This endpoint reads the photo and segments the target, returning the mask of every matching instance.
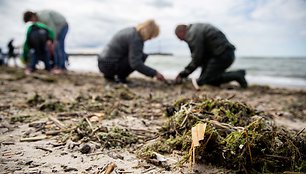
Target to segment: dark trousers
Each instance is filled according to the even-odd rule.
[[[30,33],[29,41],[30,51],[30,58],[29,62],[27,66],[29,69],[34,70],[36,69],[36,65],[38,62],[40,60],[44,62],[45,68],[46,70],[50,70],[50,55],[47,48],[47,43],[48,37],[46,32],[43,31],[45,30],[35,30]]]
[[[211,85],[218,86],[223,83],[223,77],[222,77],[226,70],[226,69],[230,67],[234,61],[235,57],[234,50],[232,49],[227,49],[225,52],[218,56],[212,57],[211,57],[207,63],[201,66],[202,70],[202,71],[199,78],[197,79],[197,83],[200,85],[208,84]]]
[[[99,69],[104,75],[104,77],[110,79],[114,79],[116,75],[118,78],[119,79],[126,79],[134,70],[130,65],[128,58],[121,59],[119,62],[112,62],[107,60],[107,58],[105,59],[101,59],[101,57],[98,61],[98,65]],[[145,53],[142,60],[144,63],[147,57],[147,56]]]

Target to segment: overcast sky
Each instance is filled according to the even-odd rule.
[[[145,48],[146,52],[154,52],[159,51],[177,54],[189,55],[189,51],[186,43],[179,41],[174,34],[174,29],[177,24],[185,23],[204,22],[210,23],[221,29],[232,43],[237,47],[237,56],[306,56],[306,0],[51,0],[0,0],[0,17],[1,21],[0,34],[0,48],[5,49],[10,38],[15,38],[15,44],[21,44],[24,38],[26,27],[22,20],[23,11],[32,10],[53,9],[63,14],[68,20],[70,29],[67,37],[66,44],[67,50],[74,50],[82,48],[88,48],[96,50],[102,50],[103,46],[110,40],[111,36],[121,29],[126,27],[133,26],[147,19],[155,19],[161,29],[161,33],[156,39],[146,42]]]

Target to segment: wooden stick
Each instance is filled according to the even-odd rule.
[[[52,121],[53,121],[55,125],[62,129],[64,129],[66,126],[56,118],[52,116],[47,117]]]
[[[66,143],[61,143],[53,144],[55,143],[50,143],[53,147],[57,147],[66,145]]]
[[[143,171],[142,173],[146,173],[156,169],[156,167],[152,167],[150,168],[149,168]]]
[[[180,127],[184,127],[183,126],[187,120],[187,119],[189,115],[187,113],[183,121],[180,126]]]
[[[35,146],[36,150],[37,149],[43,150],[48,152],[52,152],[52,150],[42,147],[38,146]]]
[[[32,137],[26,138],[22,138],[21,137],[20,142],[27,142],[38,141],[46,139],[47,138],[45,135],[43,136]]]
[[[1,142],[0,144],[7,145],[14,145],[16,143],[12,142]]]
[[[94,130],[92,125],[90,121],[86,116],[85,119],[89,125],[90,129],[91,127],[91,132],[94,132]]]
[[[63,131],[60,130],[57,130],[53,131],[48,131],[44,133],[47,135],[53,135],[51,136],[56,135],[57,135]]]
[[[113,162],[109,162],[111,163],[108,163],[105,169],[104,174],[109,174],[113,171],[116,166],[117,168],[117,165]]]
[[[97,153],[93,153],[87,154],[87,156],[91,156],[103,154],[106,152],[95,152]]]

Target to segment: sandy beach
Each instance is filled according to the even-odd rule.
[[[83,73],[69,72],[63,75],[52,75],[40,71],[28,76],[24,74],[22,69],[8,68],[0,68],[0,77],[0,173],[98,173],[102,171],[104,166],[112,162],[116,164],[115,171],[119,173],[188,173],[188,164],[178,167],[176,163],[182,159],[181,153],[175,151],[171,154],[162,154],[167,163],[167,167],[150,163],[137,156],[137,150],[157,137],[160,129],[167,120],[165,113],[168,106],[183,98],[199,97],[217,99],[226,99],[243,103],[272,118],[276,125],[283,126],[287,129],[293,129],[300,131],[306,128],[306,91],[299,89],[278,88],[266,86],[253,85],[246,89],[239,89],[236,84],[225,85],[220,88],[216,87],[204,86],[198,90],[194,89],[192,82],[188,81],[181,85],[173,85],[146,78],[131,78],[132,83],[127,85],[105,83],[101,74],[93,73]],[[86,141],[80,137],[80,126],[84,122],[90,125],[90,133],[106,129],[110,132],[116,128],[123,138],[119,140],[107,133],[105,139],[96,138],[105,143],[99,143],[90,139]],[[201,173],[231,173],[231,170],[206,164],[196,164],[194,171]]]

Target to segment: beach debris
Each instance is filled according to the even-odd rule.
[[[15,115],[10,118],[10,124],[14,124],[18,122],[23,123],[30,122],[31,118],[31,117],[30,115],[26,115],[20,114],[21,115],[17,114],[19,115]]]
[[[191,99],[181,99],[172,106],[174,110],[172,117],[169,112],[169,120],[160,131],[160,137],[153,142],[142,149],[139,156],[146,160],[154,158],[154,151],[161,153],[170,153],[174,150],[185,151],[185,156],[181,162],[186,162],[191,158],[194,164],[195,160],[199,163],[209,163],[220,166],[220,165],[235,171],[248,172],[273,172],[295,171],[297,172],[306,171],[306,134],[302,131],[288,130],[282,127],[278,127],[274,125],[273,121],[262,112],[258,112],[249,106],[243,103],[220,99],[198,98]],[[203,131],[205,139],[201,141]],[[200,134],[201,136],[196,136],[192,137],[192,134],[196,135]],[[197,129],[198,124],[203,125]],[[197,145],[195,152],[193,146]]]
[[[204,123],[198,123],[198,124],[193,127],[192,126],[191,132],[192,138],[192,142],[191,147],[189,152],[190,160],[189,159],[190,165],[190,170],[193,171],[193,167],[195,163],[195,157],[196,153],[195,150],[197,149],[195,148],[200,146],[200,140],[201,142],[204,138],[206,128],[207,124],[208,123],[202,124]]]
[[[39,149],[47,152],[51,152],[49,153],[54,152],[52,150],[44,147],[38,146],[33,146],[37,149]]]
[[[33,74],[30,76],[34,79],[37,79],[42,81],[45,82],[49,83],[53,83],[57,82],[57,79],[47,74]]]
[[[1,145],[15,145],[15,142],[0,142]]]
[[[85,144],[81,147],[80,151],[82,154],[86,154],[90,153],[91,149],[91,146],[87,144]]]
[[[1,133],[8,130],[3,122],[10,122],[12,116],[16,116],[12,121],[15,125],[11,124],[12,130],[24,130],[18,135],[26,137],[38,137],[42,134],[54,142],[49,146],[40,146],[56,152],[63,150],[60,155],[66,155],[70,152],[75,152],[72,157],[81,159],[81,149],[92,159],[97,159],[103,156],[107,156],[123,163],[130,158],[125,157],[144,145],[148,146],[152,142],[154,148],[148,149],[146,154],[152,156],[146,160],[138,160],[145,164],[139,168],[143,171],[149,173],[161,173],[164,164],[175,162],[172,155],[181,156],[185,155],[181,162],[188,162],[189,156],[195,156],[192,160],[196,163],[211,163],[219,166],[223,166],[233,169],[233,173],[237,171],[253,173],[265,171],[269,173],[276,171],[305,171],[300,162],[305,150],[300,148],[304,146],[305,130],[301,128],[296,132],[282,128],[274,128],[273,122],[266,117],[274,115],[291,119],[297,118],[305,119],[305,93],[291,92],[285,92],[288,90],[259,87],[252,87],[246,91],[215,89],[205,86],[201,87],[201,93],[195,93],[191,82],[176,86],[169,90],[166,85],[144,80],[136,80],[136,85],[129,88],[125,86],[112,86],[107,90],[102,87],[101,83],[94,78],[83,78],[82,87],[75,86],[71,89],[66,84],[73,85],[75,81],[80,81],[80,76],[87,77],[79,74],[56,79],[60,82],[64,82],[60,92],[52,89],[45,83],[39,80],[34,80],[30,75],[20,82],[25,83],[27,88],[20,88],[15,82],[1,81],[1,92],[5,96],[0,105],[1,115],[0,122]],[[207,125],[204,134],[204,139],[198,142],[199,146],[195,147],[194,155],[190,155],[190,147],[193,141],[192,128],[200,123]],[[292,164],[297,164],[297,169],[288,168],[274,170],[269,167],[273,166],[288,165],[288,160],[295,160]],[[167,115],[172,124],[168,123],[158,133],[157,129],[165,118],[162,110],[167,106]],[[184,98],[173,104],[173,100],[181,96],[192,96],[194,95],[214,97],[216,99],[204,98],[200,100],[196,97],[189,99]],[[120,131],[129,132],[136,141],[132,143],[125,142]],[[16,136],[11,136],[5,132],[3,141],[12,142]],[[93,144],[98,144],[101,148],[96,153],[92,153]],[[138,119],[137,126],[130,125],[130,117]],[[274,149],[281,152],[272,154],[271,148],[261,148],[273,144]],[[229,101],[233,100],[246,101],[257,109],[250,107],[244,103]],[[265,166],[257,161],[263,157],[268,161]],[[63,107],[59,110],[50,104],[57,102]],[[112,129],[117,126],[119,130],[114,138],[110,135],[114,134]],[[30,143],[16,143],[16,147],[30,145]],[[68,143],[73,140],[72,148],[68,149]],[[295,157],[286,155],[294,151]],[[80,171],[82,167],[71,165]],[[27,127],[19,123],[29,123]],[[17,117],[30,115],[30,117],[21,118]],[[121,172],[118,168],[112,173]],[[263,170],[256,168],[256,166],[262,166]],[[52,171],[60,172],[58,167]],[[1,147],[8,148],[3,145],[6,143],[1,143]],[[79,126],[80,122],[86,126]],[[127,149],[128,153],[121,153]],[[264,152],[265,156],[258,156]],[[264,111],[269,111],[267,116]],[[54,117],[53,121],[48,116]],[[294,138],[290,138],[293,132]],[[106,144],[109,140],[112,144]],[[113,149],[118,151],[111,153]],[[91,168],[97,168],[94,164]],[[89,145],[91,149],[88,154]],[[236,164],[237,166],[226,166]],[[124,122],[127,117],[128,122]],[[287,149],[282,147],[287,145]],[[30,122],[33,120],[41,121]],[[31,84],[32,88],[28,88]],[[262,112],[258,112],[259,108]],[[272,134],[268,136],[264,134]],[[20,170],[24,170],[22,166]]]
[[[70,172],[77,171],[79,170],[73,167],[70,167],[66,165],[61,165],[62,169],[63,167],[64,172]]]
[[[32,97],[27,100],[27,104],[31,106],[35,106],[41,104],[45,102],[45,99],[36,92],[35,93]]]
[[[65,104],[57,100],[52,100],[50,101],[44,102],[43,104],[39,105],[39,109],[40,111],[51,112],[62,112],[66,110]]]
[[[53,121],[55,125],[62,129],[65,129],[66,127],[63,123],[56,118],[52,116],[47,117],[49,118],[49,120]]]
[[[47,136],[43,135],[39,136],[33,137],[24,138],[22,138],[21,137],[20,142],[30,142],[43,140],[47,138]]]
[[[75,142],[87,142],[91,141],[96,142],[102,145],[103,148],[113,148],[124,147],[129,146],[138,142],[138,140],[137,136],[131,133],[128,130],[117,127],[108,128],[100,125],[100,126],[95,123],[94,124],[90,122],[88,118],[83,118],[77,125],[68,132],[66,131],[62,133],[65,134],[69,137],[64,140],[61,140],[65,142],[66,140],[70,139]]]
[[[107,155],[112,158],[115,159],[119,159],[123,160],[124,158],[124,156],[123,156],[118,153],[112,152],[108,152]]]
[[[192,83],[193,87],[197,90],[200,90],[200,88],[198,84],[197,85],[197,81],[196,78],[192,78]]]
[[[106,164],[106,165],[101,169],[102,170],[97,173],[105,174],[109,174],[117,167],[116,163],[112,162],[110,162]]]

